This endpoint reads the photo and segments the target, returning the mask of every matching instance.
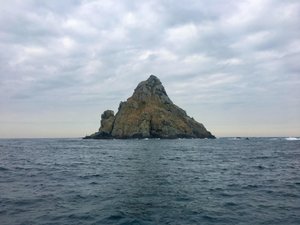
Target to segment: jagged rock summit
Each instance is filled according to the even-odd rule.
[[[168,96],[160,80],[156,76],[152,75],[145,81],[140,82],[134,91],[133,95],[124,102],[120,103],[116,116],[112,110],[105,110],[101,116],[101,126],[98,132],[84,138],[89,139],[106,139],[115,138],[119,139],[136,138],[162,138],[166,139],[181,138],[215,138],[203,125],[187,115],[185,111],[174,104],[173,103]]]

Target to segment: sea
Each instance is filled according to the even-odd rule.
[[[24,225],[39,224],[43,225],[78,224],[136,224],[176,224],[180,225],[199,224],[235,224],[300,225],[300,138],[235,138],[163,140],[157,139],[129,140],[86,140],[78,139],[0,139],[0,225]]]

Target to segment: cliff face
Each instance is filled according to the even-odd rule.
[[[112,110],[106,110],[101,117],[101,126],[98,132],[84,138],[102,139],[111,138],[118,138],[122,139],[127,138],[165,138],[169,139],[174,138],[215,138],[210,132],[206,130],[204,126],[188,116],[185,111],[174,104],[169,98],[162,84],[158,78],[153,75],[151,75],[147,80],[140,83],[136,88],[132,96],[125,102],[121,102],[116,116]]]

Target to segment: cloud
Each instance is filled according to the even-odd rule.
[[[243,123],[242,115],[251,119],[249,126],[256,120],[260,124],[264,123],[263,118],[271,117],[278,126],[294,123],[300,133],[300,122],[296,115],[300,113],[299,92],[299,60],[300,50],[298,22],[300,18],[300,4],[297,0],[280,1],[276,0],[212,1],[198,1],[190,0],[186,2],[152,1],[96,1],[78,0],[57,1],[14,0],[2,2],[0,18],[0,100],[2,123],[9,120],[24,121],[35,121],[42,107],[46,111],[47,118],[41,115],[40,121],[52,118],[52,121],[63,120],[60,115],[67,115],[69,111],[73,111],[74,122],[82,121],[81,117],[88,114],[86,122],[98,126],[99,114],[106,108],[116,109],[119,102],[129,97],[138,82],[147,78],[152,73],[161,78],[172,100],[205,124],[215,124],[212,128],[218,132],[216,121],[230,126],[227,113],[233,113]],[[0,135],[13,136],[13,132],[6,135],[4,125]],[[288,108],[289,116],[284,117],[283,108]],[[239,130],[239,121],[236,122],[235,130]],[[262,112],[253,114],[253,109]],[[88,133],[96,127],[90,126]],[[226,130],[219,133],[226,136]],[[66,134],[70,131],[65,127]],[[78,136],[82,135],[78,130]]]

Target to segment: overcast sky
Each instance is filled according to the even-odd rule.
[[[119,103],[130,97],[138,83],[153,74],[159,77],[172,101],[201,123],[216,136],[300,136],[300,0],[251,0],[247,1],[225,0],[181,1],[159,0],[122,0],[118,1],[106,0],[1,0],[0,17],[0,137],[80,137],[98,131],[101,113],[107,109],[117,110]]]

